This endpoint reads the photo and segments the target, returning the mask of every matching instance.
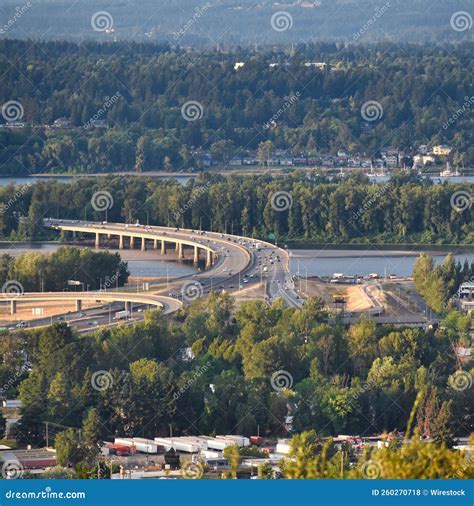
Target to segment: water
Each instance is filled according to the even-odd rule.
[[[415,262],[420,252],[407,250],[378,250],[373,248],[368,250],[360,249],[315,249],[307,250],[295,249],[291,250],[290,271],[295,274],[299,273],[303,276],[331,276],[335,273],[342,273],[348,275],[367,275],[371,273],[385,274],[395,274],[401,276],[410,276]],[[151,250],[144,252],[137,250],[123,250],[119,252],[123,260],[127,261],[132,276],[143,277],[179,277],[193,274],[195,271],[193,265],[169,260],[163,260],[158,252]],[[62,245],[55,243],[6,243],[0,243],[0,253],[7,253],[13,256],[17,256],[30,251],[52,252]],[[453,252],[455,258],[463,264],[466,257],[470,263],[474,262],[474,248],[456,249],[445,248],[441,251],[428,251],[434,258],[437,263],[442,263],[449,251]]]
[[[174,278],[193,274],[196,271],[192,265],[184,263],[163,260],[158,252],[151,251],[143,252],[137,251],[123,250],[120,253],[123,260],[127,261],[131,276],[144,277],[167,277]],[[29,243],[25,242],[11,243],[0,243],[0,254],[8,254],[15,257],[25,253],[34,251],[39,252],[51,253],[58,249],[61,245],[56,243]],[[137,260],[136,257],[142,257],[144,260]],[[116,250],[109,250],[113,252]]]
[[[9,184],[22,185],[28,185],[33,184],[39,181],[55,181],[63,183],[70,183],[80,178],[84,178],[86,176],[40,176],[42,177],[34,176],[30,176],[26,177],[0,177],[0,187],[8,186]],[[150,174],[149,177],[162,179],[166,180],[171,178],[182,185],[184,185],[192,178],[189,176],[180,176],[171,174],[169,175],[154,175]],[[100,176],[89,176],[92,177],[102,177]]]
[[[365,276],[372,273],[385,274],[395,274],[401,276],[408,276],[412,274],[414,264],[420,252],[416,251],[402,250],[383,251],[347,249],[343,250],[327,249],[319,249],[315,250],[291,250],[290,270],[295,274],[299,273],[303,276],[331,276],[335,273],[341,273],[347,275],[360,275]],[[463,264],[466,257],[469,262],[474,262],[474,249],[463,252],[453,250],[454,257]],[[429,252],[437,263],[442,263],[450,250]]]
[[[70,183],[80,177],[86,177],[84,176],[43,176],[39,177],[35,176],[31,176],[27,177],[0,177],[0,186],[6,186],[12,183],[18,185],[29,184],[33,184],[38,181],[52,180],[64,183]],[[436,184],[441,184],[445,182],[454,183],[474,183],[474,176],[444,177],[434,176],[430,176],[430,179]],[[162,179],[167,179],[172,178],[182,185],[184,185],[192,178],[189,176],[181,176],[171,173],[168,175],[157,175],[144,173],[143,176]],[[370,181],[377,183],[385,183],[389,180],[389,176],[372,177]],[[102,177],[100,176],[89,176],[92,177]]]

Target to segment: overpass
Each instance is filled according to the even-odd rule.
[[[256,279],[265,280],[265,288],[269,301],[279,296],[283,298],[289,306],[298,307],[301,303],[294,291],[288,264],[289,257],[286,251],[269,243],[245,237],[213,232],[186,230],[176,228],[125,224],[74,220],[44,219],[44,226],[58,231],[71,233],[74,237],[91,235],[97,248],[110,242],[113,238],[117,241],[119,249],[140,247],[143,252],[150,247],[163,255],[167,255],[170,248],[174,248],[179,260],[190,259],[198,266],[202,255],[205,259],[205,269],[186,279],[176,298],[157,295],[117,291],[39,293],[3,294],[5,300],[10,302],[11,313],[15,314],[18,302],[75,300],[77,312],[81,310],[83,301],[111,301],[124,302],[127,308],[133,303],[153,305],[164,308],[165,312],[170,313],[180,308],[183,304],[203,295],[217,289],[233,292],[236,286],[240,289],[250,276]],[[184,288],[191,286],[192,295],[186,296]],[[182,301],[178,301],[181,292]]]
[[[4,299],[10,302],[11,312],[12,315],[16,313],[18,302],[30,302],[53,301],[60,302],[71,301],[76,301],[76,311],[82,311],[82,302],[124,302],[126,309],[131,310],[132,304],[145,304],[154,306],[162,309],[167,314],[174,312],[182,307],[182,302],[174,298],[159,295],[106,291],[83,291],[79,292],[29,292],[22,294],[17,293],[13,294],[3,293]]]

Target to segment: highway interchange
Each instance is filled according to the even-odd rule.
[[[31,327],[48,326],[53,320],[65,321],[81,333],[89,332],[103,326],[111,326],[139,321],[143,318],[142,308],[149,306],[161,306],[166,314],[173,313],[181,307],[200,297],[206,297],[212,291],[223,291],[233,293],[257,283],[262,283],[265,290],[265,300],[270,303],[279,296],[291,307],[299,307],[304,303],[294,289],[294,284],[289,269],[289,256],[286,250],[270,243],[239,236],[214,232],[151,226],[146,225],[47,219],[44,223],[45,227],[85,236],[92,234],[101,241],[104,236],[110,238],[122,236],[120,243],[124,247],[130,246],[130,237],[143,241],[141,246],[150,249],[163,241],[168,254],[171,246],[181,243],[183,256],[187,257],[186,253],[195,251],[194,246],[205,252],[212,251],[213,264],[206,268],[198,268],[193,275],[171,281],[172,289],[163,295],[163,290],[142,292],[108,289],[92,292],[26,293],[21,295],[15,294],[5,300],[26,301],[40,301],[89,300],[93,299],[109,303],[99,308],[80,310],[53,317],[34,319],[25,324]],[[124,309],[123,301],[133,301],[133,310],[129,321],[117,321],[114,317],[117,312]],[[156,249],[158,259],[160,257],[160,249]],[[147,298],[154,298],[150,302]]]

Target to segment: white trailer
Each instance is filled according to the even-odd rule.
[[[239,435],[218,435],[217,438],[220,439],[228,440],[232,441],[240,447],[245,447],[250,446],[250,441],[247,437]]]
[[[137,451],[142,453],[153,454],[157,454],[158,452],[158,447],[159,445],[154,441],[149,439],[141,438],[134,438],[132,439]]]
[[[226,448],[234,445],[236,443],[233,441],[229,440],[219,439],[207,436],[199,436],[205,440],[206,440],[208,450],[215,450],[222,451]]]
[[[176,451],[179,451],[189,453],[198,453],[200,449],[199,445],[195,443],[189,441],[183,440],[180,438],[163,438],[155,437],[154,442],[159,445],[164,446],[167,450],[172,448]]]
[[[130,313],[131,312],[127,310],[124,310],[116,312],[114,319],[118,320],[121,319],[125,319],[131,316]]]
[[[135,446],[135,443],[133,442],[133,438],[115,438],[114,441],[117,445],[118,444],[129,446]]]

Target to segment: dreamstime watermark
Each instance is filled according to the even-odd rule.
[[[99,292],[106,292],[108,288],[109,288],[117,284],[118,281],[121,273],[117,272],[110,277],[106,277],[99,290]]]
[[[27,1],[24,5],[16,7],[13,16],[4,24],[0,28],[0,34],[6,34],[26,13],[30,10],[33,5],[31,1]]]
[[[13,100],[5,102],[2,106],[1,114],[5,121],[10,122],[14,122],[19,121],[23,118],[24,112],[23,106],[20,102]]]
[[[93,373],[91,377],[91,385],[94,390],[101,392],[107,390],[113,386],[113,378],[111,373],[104,370],[100,370]]]
[[[278,370],[272,374],[270,382],[273,389],[278,392],[282,391],[284,389],[291,389],[293,382],[293,378],[290,372],[283,370]]]
[[[204,185],[201,185],[194,189],[195,190],[192,195],[190,199],[186,201],[186,203],[181,206],[173,215],[176,222],[186,211],[187,211],[193,207],[197,201],[199,197],[206,193],[211,187],[211,183],[209,182]]]
[[[197,380],[201,377],[209,370],[211,366],[211,362],[209,360],[208,362],[194,371],[193,372],[191,377],[187,380],[185,384],[176,391],[173,396],[174,400],[178,400],[186,391],[194,385]]]
[[[302,94],[298,91],[284,102],[275,114],[263,125],[264,129],[268,129],[275,125],[277,120],[283,115],[285,111],[289,109],[293,104],[297,102],[297,101]]]
[[[471,29],[473,25],[473,19],[470,13],[463,11],[456,11],[451,17],[450,22],[451,28],[457,32],[463,32]]]
[[[368,460],[362,464],[361,469],[361,474],[364,479],[377,479],[381,477],[382,473],[382,469],[381,465],[378,461],[372,460]]]
[[[203,14],[205,14],[208,9],[211,8],[211,3],[207,2],[199,7],[195,7],[192,17],[186,21],[184,25],[176,32],[173,32],[173,37],[175,41],[178,41],[180,37],[184,36],[189,29],[196,23]]]
[[[112,15],[106,11],[97,11],[92,15],[91,20],[91,26],[94,31],[100,32],[109,31],[113,29],[113,25],[114,23]]]
[[[468,371],[458,370],[454,374],[450,376],[448,381],[451,388],[455,390],[460,392],[470,388],[472,385],[473,379],[471,375]]]
[[[462,106],[454,112],[451,116],[443,125],[443,129],[446,130],[456,122],[461,116],[465,114],[466,111],[471,110],[472,105],[474,105],[474,96],[469,97],[464,97],[465,100]]]
[[[11,388],[15,386],[15,385],[22,376],[29,371],[30,367],[30,363],[26,362],[25,362],[15,374],[9,378],[9,380],[1,387],[0,388],[0,397],[3,397]]]
[[[271,16],[271,20],[270,22],[271,26],[274,31],[281,32],[286,31],[291,29],[293,25],[293,18],[289,12],[283,11],[277,11]]]
[[[371,100],[364,103],[361,108],[360,111],[361,116],[365,121],[369,122],[373,122],[379,120],[383,117],[383,106],[377,101]]]
[[[88,129],[94,126],[99,119],[106,114],[106,113],[122,96],[120,92],[116,92],[112,97],[106,97],[103,104],[97,111],[88,121],[83,124],[83,128],[87,130]]]
[[[92,195],[91,202],[92,207],[95,211],[100,212],[108,210],[113,207],[114,201],[112,196],[109,191],[102,190],[96,192]]]
[[[197,101],[192,100],[184,103],[181,108],[181,114],[184,120],[192,122],[192,121],[196,121],[202,118],[204,114],[204,108],[202,104]]]
[[[381,8],[377,7],[375,13],[357,32],[353,34],[353,40],[357,40],[367,32],[391,7],[391,2],[387,1]]]
[[[202,463],[198,462],[190,462],[190,461],[182,465],[181,472],[182,478],[191,479],[201,479],[204,473],[204,467]]]
[[[20,461],[16,460],[6,460],[2,465],[2,477],[5,479],[21,479],[23,476],[24,468]]]
[[[285,211],[291,209],[293,203],[293,199],[290,193],[283,191],[278,191],[273,193],[271,197],[271,206],[274,211],[280,212]]]
[[[0,205],[0,214],[4,214],[5,213],[21,199],[27,191],[27,186],[25,185],[20,188],[20,190],[15,191],[15,192],[11,198],[5,203]]]
[[[452,209],[458,213],[461,213],[471,208],[473,204],[473,197],[469,191],[463,190],[455,192],[451,195],[450,202]]]
[[[201,284],[197,281],[189,280],[184,283],[181,288],[181,293],[183,300],[190,302],[202,297],[204,292]]]
[[[15,280],[9,280],[4,283],[1,290],[2,294],[5,298],[20,297],[24,294],[24,287],[19,281]]]
[[[390,183],[387,183],[380,187],[377,187],[377,191],[366,201],[364,203],[357,211],[353,212],[351,216],[349,221],[353,222],[357,221],[369,210],[373,207],[379,198],[383,196],[390,188]]]

